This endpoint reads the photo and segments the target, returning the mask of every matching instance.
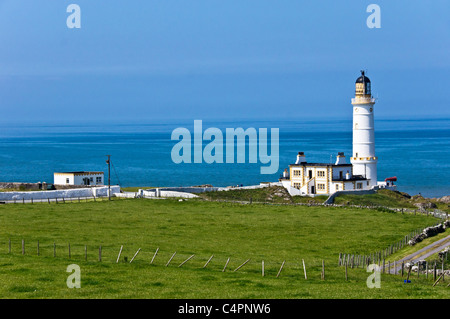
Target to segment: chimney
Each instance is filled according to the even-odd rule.
[[[304,152],[299,152],[297,156],[297,160],[296,160],[295,164],[305,163],[306,162],[306,158],[305,157]]]
[[[289,178],[289,173],[287,169],[285,169],[283,173],[283,177],[285,178]]]
[[[346,176],[346,180],[349,180],[350,178],[349,170],[348,172],[347,170]]]
[[[336,159],[335,165],[347,164],[345,154],[344,156],[344,152],[339,152],[337,156],[337,161]]]

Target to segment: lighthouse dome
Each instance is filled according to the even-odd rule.
[[[357,97],[365,96],[370,98],[371,94],[371,85],[370,80],[369,78],[365,76],[365,72],[361,69],[361,76],[356,79],[355,86],[355,92]]]
[[[365,77],[365,72],[363,71],[361,71],[361,76],[356,79],[355,83],[370,83],[370,79],[366,76]]]

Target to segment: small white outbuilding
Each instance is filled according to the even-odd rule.
[[[93,186],[104,185],[104,172],[77,171],[73,172],[54,172],[54,185],[74,185]]]

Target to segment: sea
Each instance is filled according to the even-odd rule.
[[[307,162],[334,163],[338,152],[344,152],[349,163],[352,152],[352,119],[282,120],[203,120],[203,129],[218,128],[225,138],[226,128],[267,128],[269,143],[268,149],[270,155],[270,131],[276,127],[279,131],[279,169],[273,174],[261,174],[261,167],[266,166],[259,157],[256,163],[250,163],[247,155],[245,163],[185,163],[175,163],[171,155],[173,147],[180,141],[171,139],[172,133],[176,128],[186,128],[194,136],[194,120],[187,120],[166,120],[137,123],[74,123],[4,124],[0,125],[0,182],[42,182],[53,183],[53,173],[68,171],[104,171],[107,178],[107,155],[111,155],[111,183],[126,187],[154,187],[207,185],[220,186],[254,185],[263,182],[276,182],[286,167],[295,162],[297,153],[301,151],[305,153]],[[413,195],[420,194],[426,197],[439,197],[450,195],[450,119],[377,119],[375,126],[376,155],[378,159],[378,180],[396,176],[398,190]],[[201,145],[205,147],[210,141],[204,140]]]

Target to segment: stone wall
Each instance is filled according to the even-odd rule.
[[[36,200],[62,198],[92,197],[97,197],[108,196],[108,186],[104,186],[100,187],[81,188],[61,190],[39,191],[34,191],[22,192],[18,191],[4,192],[0,192],[0,201],[27,200]],[[118,193],[120,192],[120,186],[111,186],[111,194]]]

